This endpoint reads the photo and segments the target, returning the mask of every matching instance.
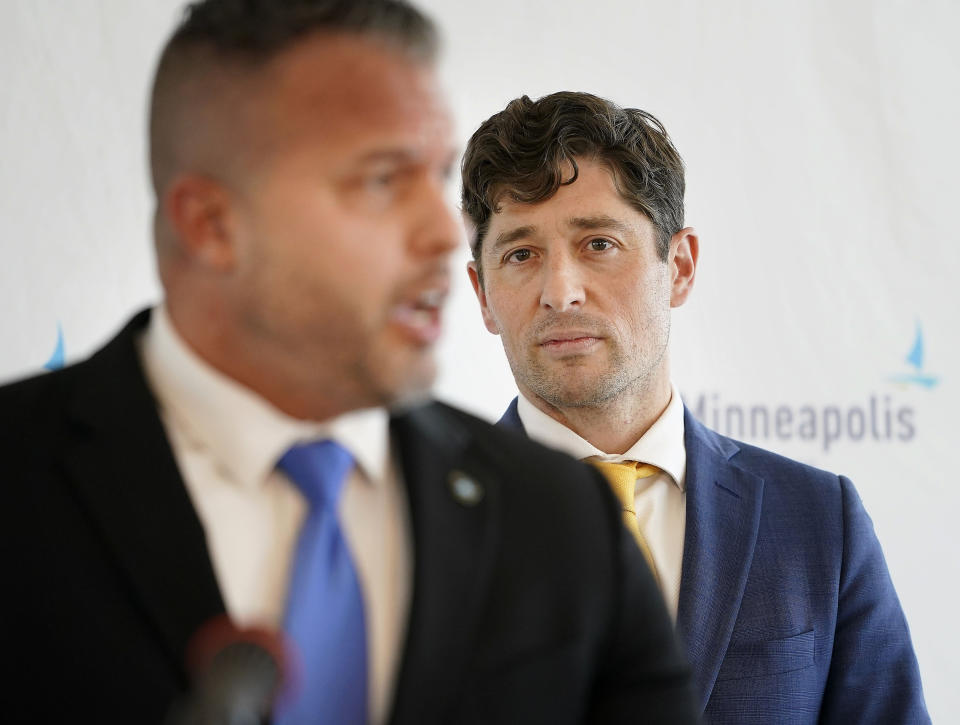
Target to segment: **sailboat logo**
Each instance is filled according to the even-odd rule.
[[[58,322],[57,329],[57,338],[54,350],[49,359],[44,366],[45,369],[52,371],[58,370],[64,367],[65,363],[65,347],[62,326]]]
[[[902,384],[915,384],[929,389],[935,387],[939,382],[939,377],[924,373],[924,340],[921,324],[917,322],[914,343],[905,360],[914,370],[891,377],[890,381]]]

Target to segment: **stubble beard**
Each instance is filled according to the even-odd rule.
[[[668,347],[669,331],[668,325],[660,339],[656,339],[648,350],[629,353],[612,337],[605,338],[608,360],[598,369],[589,367],[585,356],[576,356],[560,361],[542,360],[533,349],[526,353],[526,360],[520,361],[508,356],[508,361],[520,388],[528,390],[551,406],[558,409],[604,409],[626,395],[641,400],[654,382],[653,378],[660,368]]]
[[[256,328],[261,340],[269,341],[259,347],[276,350],[290,364],[277,372],[290,389],[299,390],[297,397],[305,407],[306,417],[320,420],[329,418],[331,408],[336,415],[362,409],[381,407],[393,410],[401,410],[416,406],[430,397],[437,371],[434,346],[418,351],[396,350],[394,346],[383,344],[381,329],[368,329],[357,321],[347,325],[338,319],[309,326],[297,326],[298,334],[290,334],[288,330],[279,335],[264,324]],[[320,340],[312,344],[305,344],[305,340]]]
[[[553,407],[562,409],[602,407],[636,382],[636,377],[632,375],[622,350],[617,346],[610,350],[608,362],[601,370],[589,371],[585,369],[584,360],[574,357],[565,361],[545,362],[531,352],[523,365],[511,362],[511,368],[521,387],[527,389]]]
[[[394,412],[400,412],[421,405],[429,399],[436,378],[437,368],[434,351],[431,349],[423,353],[428,358],[411,363],[412,368],[404,372],[402,379],[386,382],[380,381],[379,390],[381,397],[380,405],[389,409]]]

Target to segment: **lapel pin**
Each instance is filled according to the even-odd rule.
[[[452,494],[455,500],[462,505],[470,507],[477,505],[483,499],[484,493],[484,489],[479,483],[469,476],[458,470],[454,470],[450,472],[448,480]]]

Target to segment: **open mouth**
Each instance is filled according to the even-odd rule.
[[[424,289],[414,296],[402,301],[393,308],[391,321],[400,328],[416,342],[423,344],[432,344],[439,338],[442,332],[441,313],[448,291],[447,286]]]

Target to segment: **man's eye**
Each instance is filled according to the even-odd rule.
[[[529,249],[519,249],[510,253],[506,258],[508,262],[522,262],[526,261],[531,257],[531,253]]]
[[[383,188],[388,187],[396,181],[397,177],[397,173],[393,171],[376,174],[369,176],[367,180],[367,185],[371,188]]]
[[[606,239],[598,238],[599,239],[594,239],[589,242],[590,247],[592,251],[605,251],[613,247],[613,243]]]

